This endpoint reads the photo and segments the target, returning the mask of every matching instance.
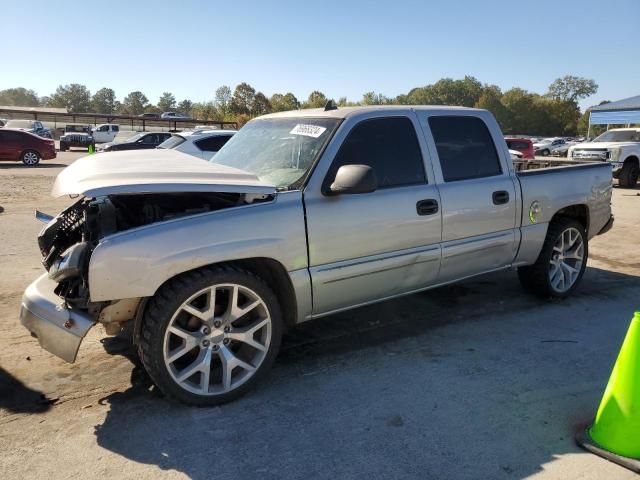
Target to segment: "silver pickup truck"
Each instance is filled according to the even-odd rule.
[[[146,370],[163,392],[184,402],[199,405],[219,404],[240,396],[266,374],[276,357],[284,329],[314,318],[435,287],[488,272],[515,267],[525,289],[545,297],[566,297],[576,288],[586,268],[589,239],[611,228],[612,167],[606,163],[534,170],[515,174],[501,130],[489,111],[442,107],[400,107],[326,108],[267,115],[248,122],[209,163],[174,151],[125,152],[81,158],[62,172],[54,184],[53,195],[80,196],[76,202],[46,224],[38,239],[46,272],[28,287],[22,301],[21,320],[45,349],[72,363],[87,331],[99,321],[110,335],[118,333],[125,322],[133,322],[133,337]]]

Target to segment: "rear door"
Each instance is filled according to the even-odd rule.
[[[19,132],[0,129],[0,158],[13,160],[18,159],[22,149],[22,143],[20,139],[23,135]]]
[[[313,287],[313,313],[318,315],[420,289],[434,282],[437,277],[440,259],[441,218],[438,192],[433,180],[432,172],[425,168],[426,147],[422,136],[416,133],[417,120],[412,111],[392,117],[375,112],[369,118],[347,119],[340,128],[313,175],[304,193],[308,237],[310,270]],[[343,195],[327,195],[325,188],[332,182],[339,167],[348,164],[363,164],[372,167],[377,177],[378,189],[370,193]]]
[[[444,111],[424,115],[421,119],[428,141],[432,145],[438,160],[433,163],[439,188],[442,208],[442,261],[438,282],[445,282],[504,267],[512,263],[519,241],[519,232],[516,228],[516,218],[519,213],[520,191],[515,189],[506,148],[496,148],[496,144],[506,146],[495,120],[487,113],[464,114]]]

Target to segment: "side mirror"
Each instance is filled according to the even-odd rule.
[[[374,192],[377,188],[377,181],[374,170],[369,166],[353,164],[341,166],[338,170],[335,178],[329,189],[329,194],[337,195],[342,194],[357,194]]]

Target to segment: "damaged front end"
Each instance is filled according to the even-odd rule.
[[[115,334],[119,332],[123,323],[135,318],[141,298],[116,299],[104,302],[92,302],[88,274],[92,252],[104,238],[114,234],[152,224],[273,199],[273,195],[249,193],[190,192],[186,193],[149,193],[108,195],[96,198],[83,197],[52,219],[38,212],[37,217],[48,222],[38,236],[38,244],[43,258],[42,262],[47,272],[38,279],[24,292],[21,313],[21,321],[38,339],[42,347],[69,362],[75,361],[79,345],[90,328],[97,322],[103,323],[108,334]]]

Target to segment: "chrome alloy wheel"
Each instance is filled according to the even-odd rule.
[[[232,391],[250,379],[263,362],[268,351],[272,336],[272,323],[268,308],[262,298],[249,288],[236,284],[219,284],[202,289],[183,302],[171,319],[164,334],[163,353],[165,365],[172,379],[182,388],[197,395],[219,395]]]
[[[563,231],[557,240],[553,248],[549,269],[549,280],[553,289],[560,293],[567,291],[572,287],[578,278],[582,269],[584,258],[584,245],[582,236],[576,228],[571,227]]]
[[[38,163],[39,159],[38,155],[36,153],[32,152],[26,152],[23,156],[23,162],[27,165],[31,165],[29,166],[35,165]]]

